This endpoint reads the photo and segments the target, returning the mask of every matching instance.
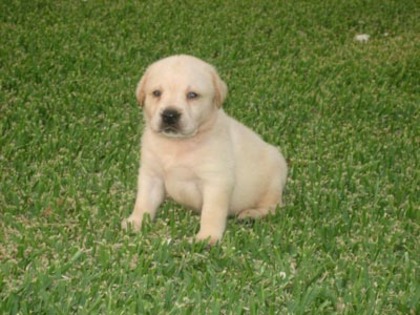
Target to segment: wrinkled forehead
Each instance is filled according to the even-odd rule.
[[[165,60],[153,64],[148,70],[147,84],[149,88],[159,87],[181,87],[185,88],[189,87],[203,90],[212,88],[212,74],[210,66],[202,62],[188,61]]]

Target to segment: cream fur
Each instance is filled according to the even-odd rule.
[[[196,238],[214,244],[221,239],[225,229],[228,215],[235,215],[241,218],[258,218],[274,211],[276,207],[282,203],[282,193],[286,183],[287,167],[284,157],[276,148],[266,143],[254,132],[226,114],[221,107],[227,93],[227,87],[212,66],[192,56],[180,55],[163,59],[151,65],[146,71],[139,83],[136,93],[139,103],[143,106],[146,125],[142,137],[141,165],[139,170],[138,189],[134,210],[128,219],[124,220],[122,224],[123,228],[130,226],[135,230],[140,230],[144,214],[148,213],[153,219],[165,197],[169,196],[177,202],[201,213],[200,228]],[[161,129],[163,111],[168,108],[176,109],[180,113],[179,130],[175,133],[166,132]],[[199,97],[190,99],[186,96],[192,91]],[[161,95],[157,97],[155,91],[159,91]]]

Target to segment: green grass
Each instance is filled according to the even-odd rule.
[[[0,314],[410,314],[420,313],[419,144],[420,13],[417,1],[320,1],[196,1],[1,1],[0,12]],[[190,245],[187,240],[198,231],[199,218],[174,203],[166,202],[155,224],[149,224],[139,236],[121,232],[120,221],[130,213],[134,202],[142,120],[134,95],[135,86],[148,63],[174,53],[191,53],[216,65],[231,91],[224,110],[260,133],[264,139],[280,147],[291,165],[285,207],[269,218],[248,225],[230,219],[223,243],[209,250],[200,244]],[[365,45],[352,40],[360,32],[372,36]]]

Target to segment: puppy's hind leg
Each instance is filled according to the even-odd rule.
[[[267,194],[259,204],[254,208],[246,209],[239,212],[237,216],[238,220],[251,219],[258,219],[263,217],[269,214],[274,214],[275,210],[277,206],[282,206],[282,190],[273,190]]]
[[[275,210],[275,206],[273,207],[259,208],[255,208],[243,210],[237,215],[238,220],[254,219],[258,219],[263,217],[269,214],[273,214]]]

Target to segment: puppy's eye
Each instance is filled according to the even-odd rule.
[[[197,93],[193,92],[189,92],[188,94],[187,92],[187,99],[191,100],[194,99],[198,98],[199,95]]]
[[[157,98],[161,96],[162,94],[163,93],[159,90],[154,90],[152,93],[153,96]]]

